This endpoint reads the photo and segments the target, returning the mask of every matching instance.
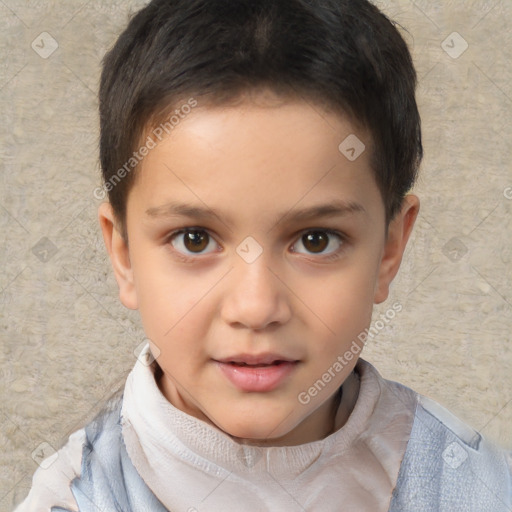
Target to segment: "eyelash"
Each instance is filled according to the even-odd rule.
[[[342,245],[339,248],[328,255],[323,257],[313,258],[317,261],[329,262],[339,259],[349,240],[348,236],[340,232],[326,228],[311,228],[300,232],[295,240],[294,245],[306,235],[312,233],[320,233],[329,235],[331,237],[337,237]],[[199,227],[186,227],[172,232],[165,240],[165,245],[172,245],[172,241],[179,236],[192,231],[197,231],[208,234],[206,235],[216,242],[215,238],[206,229]],[[188,256],[177,250],[173,249],[173,253],[184,262],[190,262],[197,261],[197,257],[202,257],[200,252],[195,256]],[[296,254],[305,254],[295,251],[291,251]],[[313,256],[316,253],[309,253]]]

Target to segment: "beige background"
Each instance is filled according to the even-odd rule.
[[[0,263],[0,328],[2,347],[0,351],[0,511],[8,511],[27,494],[39,452],[48,455],[63,444],[71,432],[82,426],[123,380],[135,361],[134,351],[144,338],[136,313],[125,310],[118,301],[116,285],[107,260],[96,218],[98,203],[92,192],[100,183],[98,163],[97,89],[101,58],[127,21],[128,15],[146,3],[141,0],[120,1],[0,0]],[[418,94],[426,155],[416,192],[422,199],[421,214],[390,298],[376,313],[384,312],[397,300],[404,308],[366,347],[363,355],[387,378],[397,380],[440,402],[463,420],[505,447],[512,448],[512,353],[509,336],[512,324],[512,190],[511,154],[512,72],[512,3],[508,0],[389,0],[376,3],[408,30],[403,32],[412,49],[420,81]],[[59,46],[47,59],[38,54],[51,49],[52,37]]]

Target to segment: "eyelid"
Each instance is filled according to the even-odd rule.
[[[306,256],[311,256],[317,260],[332,258],[338,256],[346,244],[350,241],[350,237],[344,233],[331,228],[321,227],[313,227],[298,231],[293,236],[292,248],[296,243],[300,241],[303,236],[309,233],[319,232],[327,234],[338,238],[340,242],[340,247],[329,253],[304,253],[292,250],[291,252],[295,254],[300,254]],[[206,233],[220,248],[217,238],[209,229],[199,226],[184,226],[184,227],[174,230],[164,238],[165,244],[173,245],[171,243],[173,239],[187,232],[194,231],[198,231]],[[195,253],[184,253],[178,250],[173,247],[173,251],[181,258],[187,260],[192,260],[218,251]]]
[[[203,227],[195,226],[184,226],[184,227],[174,230],[164,238],[164,244],[172,246],[172,241],[176,238],[188,232],[195,231],[203,232],[207,234],[209,238],[209,242],[214,241],[219,247],[220,245],[215,236],[207,229]],[[195,253],[192,252],[188,253],[184,253],[177,249],[173,247],[173,251],[181,258],[186,260],[190,260],[205,255],[210,254],[217,251]]]
[[[310,228],[302,229],[294,235],[295,239],[299,238],[304,235],[309,233],[316,232],[321,232],[326,233],[340,237],[342,239],[348,239],[349,237],[345,233],[332,228],[324,227],[312,227]]]
[[[292,245],[292,247],[301,240],[303,236],[309,233],[326,233],[330,236],[334,236],[338,238],[340,242],[340,247],[332,252],[326,253],[305,253],[296,251],[292,251],[292,253],[312,256],[316,259],[322,259],[322,257],[325,259],[332,257],[339,254],[343,249],[348,242],[350,238],[345,234],[336,230],[328,228],[307,228],[309,229],[301,230],[294,238],[295,241]]]

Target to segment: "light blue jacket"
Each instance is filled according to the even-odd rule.
[[[478,433],[463,423],[441,406],[418,394],[418,403],[410,437],[400,469],[389,512],[512,512],[512,456],[487,441]],[[87,439],[83,449],[81,476],[72,481],[71,488],[81,512],[115,511],[120,512],[168,512],[143,481],[130,460],[123,441],[120,421],[121,399],[117,400],[109,412],[100,416],[85,428]],[[70,512],[54,506],[51,512]]]

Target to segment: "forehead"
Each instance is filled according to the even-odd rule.
[[[157,144],[144,158],[132,191],[140,206],[145,205],[144,214],[151,216],[168,203],[183,199],[190,206],[236,210],[237,215],[249,217],[257,212],[268,212],[270,217],[273,210],[292,209],[296,206],[341,200],[350,205],[375,203],[380,198],[370,165],[371,141],[367,132],[353,125],[347,118],[304,100],[262,96],[227,106],[203,106],[199,104],[186,115],[181,116],[168,135],[159,140],[150,132]]]

